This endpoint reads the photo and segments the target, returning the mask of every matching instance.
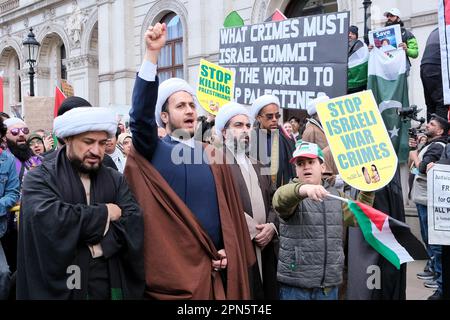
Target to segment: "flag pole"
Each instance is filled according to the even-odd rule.
[[[335,195],[329,194],[327,196],[335,199],[340,200],[344,202],[348,203],[349,200]]]

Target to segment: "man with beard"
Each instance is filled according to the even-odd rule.
[[[395,8],[391,8],[391,9],[385,12],[384,15],[387,19],[384,26],[390,26],[394,25],[399,24],[401,28],[401,32],[402,42],[398,45],[406,52],[407,64],[408,71],[411,65],[409,58],[417,58],[419,53],[418,45],[417,40],[413,34],[408,30],[404,29],[404,24],[400,17],[401,14],[399,9]],[[369,46],[370,49],[373,46]]]
[[[10,271],[3,246],[4,236],[7,231],[9,210],[16,204],[19,198],[19,183],[15,166],[15,159],[11,154],[0,149],[0,241],[0,300],[7,299],[10,289]],[[5,136],[7,129],[3,124],[3,120],[0,116],[0,141]]]
[[[40,156],[35,156],[33,152],[27,143],[27,139],[30,132],[29,128],[24,121],[18,118],[12,118],[5,120],[4,124],[7,126],[7,134],[6,134],[8,150],[15,156],[16,160],[16,166],[17,172],[19,176],[19,181],[22,182],[23,178],[29,170],[36,167],[42,163]]]
[[[27,139],[30,132],[29,129],[24,121],[18,118],[13,117],[5,120],[4,123],[7,128],[6,139],[8,150],[15,158],[15,166],[20,185],[18,189],[21,189],[22,182],[24,177],[28,171],[38,166],[42,163],[41,157],[35,156],[28,144]],[[5,254],[12,272],[16,271],[17,255],[17,217],[19,206],[17,205],[8,212],[8,228],[3,240]]]
[[[57,116],[60,116],[74,108],[81,107],[92,107],[92,105],[86,100],[80,97],[76,96],[71,96],[64,99],[58,110]],[[44,160],[50,160],[56,157],[57,149],[63,147],[64,143],[63,139],[58,138],[58,144],[54,150],[49,151],[42,154]],[[106,166],[118,170],[114,162],[111,157],[107,154],[105,154],[102,164]]]
[[[65,144],[58,152],[54,159],[45,162],[26,176],[23,183],[23,190],[18,252],[17,291],[17,299],[138,299],[143,297],[144,289],[142,214],[123,176],[115,170],[102,165],[107,139],[115,134],[118,125],[113,114],[108,108],[79,107],[68,112],[54,119],[54,130],[56,135],[64,140]]]
[[[254,132],[256,136],[256,143],[252,143],[251,148],[251,155],[259,161],[266,167],[265,174],[270,174],[274,188],[276,188],[287,183],[295,176],[294,167],[289,162],[290,157],[295,147],[295,143],[294,139],[288,136],[278,122],[281,116],[280,111],[280,103],[278,97],[271,95],[263,95],[255,100],[252,105],[251,112],[252,117],[257,120],[257,126]]]
[[[211,146],[204,146],[192,138],[196,127],[198,102],[193,89],[186,81],[178,78],[171,78],[158,85],[156,74],[158,56],[166,41],[167,26],[159,23],[149,27],[145,34],[146,54],[134,86],[130,119],[133,147],[127,158],[125,175],[143,210],[145,239],[144,254],[146,277],[146,296],[156,299],[250,299],[248,268],[254,264],[255,259],[239,196],[227,166],[216,163],[213,155],[220,152]],[[166,128],[167,136],[159,140],[157,133],[158,126]]]
[[[410,153],[410,158],[413,162],[419,173],[415,176],[411,193],[412,199],[416,204],[419,218],[422,239],[426,246],[428,254],[431,259],[431,270],[425,270],[416,275],[420,279],[429,281],[424,282],[425,287],[437,289],[434,298],[439,298],[442,294],[442,245],[432,245],[428,243],[428,238],[427,185],[427,176],[426,172],[428,164],[437,162],[441,157],[447,142],[447,134],[450,126],[447,120],[435,114],[431,114],[431,121],[427,124],[425,133],[428,138],[427,142],[421,150],[417,150],[417,141],[411,138],[409,142],[411,148],[414,149]]]
[[[215,119],[216,136],[223,137],[227,161],[237,185],[241,198],[249,232],[253,243],[257,261],[250,274],[250,285],[253,299],[278,299],[278,289],[276,275],[277,265],[278,241],[277,237],[278,217],[271,207],[271,181],[269,175],[261,175],[261,165],[254,159],[250,159],[248,155],[249,143],[249,133],[251,129],[250,117],[247,109],[238,103],[230,102],[222,106]]]

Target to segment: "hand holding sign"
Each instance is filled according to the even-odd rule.
[[[211,114],[216,115],[222,105],[233,100],[234,88],[234,75],[232,71],[202,59],[200,63],[197,92],[197,96],[201,106]]]
[[[374,31],[369,31],[369,39],[370,45],[374,46],[384,52],[388,52],[400,48],[406,50],[406,45],[402,41],[400,25],[392,25],[394,26],[389,26],[378,29]]]

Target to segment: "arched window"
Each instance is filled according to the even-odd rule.
[[[166,15],[161,21],[166,23],[167,27],[167,34],[166,45],[161,50],[158,62],[158,75],[160,82],[172,77],[183,78],[183,28],[179,16],[172,12]]]
[[[66,50],[64,45],[63,43],[60,47],[60,62],[61,76],[60,74],[61,79],[67,80],[67,69],[65,64],[66,54]]]
[[[337,0],[291,0],[286,8],[284,13],[286,17],[291,18],[310,15],[322,14],[326,13],[337,12],[338,7],[337,6]]]

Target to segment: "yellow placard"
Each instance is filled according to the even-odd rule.
[[[234,90],[234,73],[230,70],[219,66],[203,59],[200,60],[197,93],[197,97],[202,107],[210,113],[216,115],[220,108],[224,104],[233,100]]]
[[[359,190],[366,191],[372,191],[382,188],[391,181],[396,171],[398,160],[394,149],[371,90],[361,92],[328,100],[317,105],[317,110],[335,162],[341,177],[346,183]]]

